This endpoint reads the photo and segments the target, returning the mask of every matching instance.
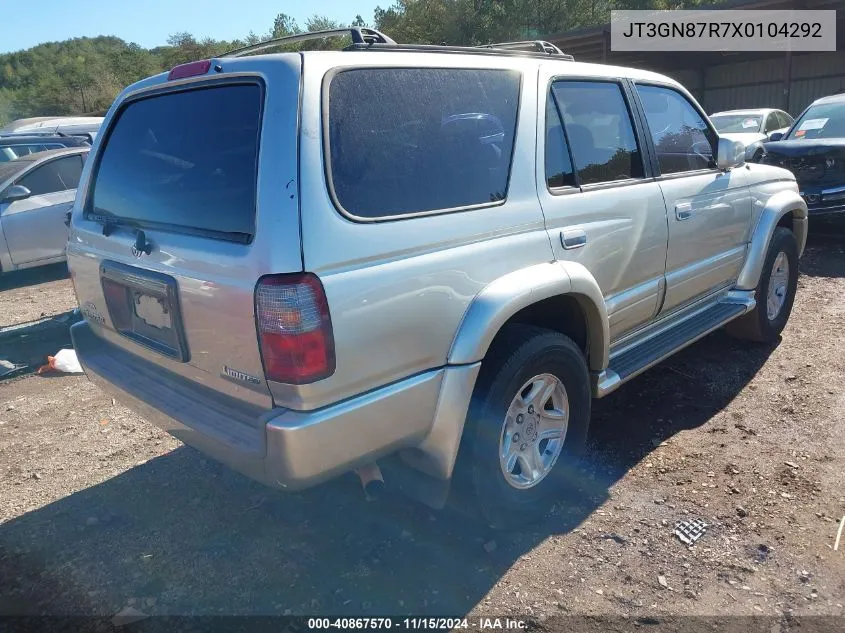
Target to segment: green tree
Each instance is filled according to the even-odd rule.
[[[259,25],[243,39],[229,41],[198,38],[187,32],[173,33],[165,45],[148,50],[114,37],[79,38],[41,44],[26,50],[0,55],[0,123],[29,116],[78,114],[105,110],[124,87],[142,78],[190,61],[215,57],[233,48],[303,32],[296,21],[286,13],[279,13],[271,25]],[[399,42],[462,45],[477,45],[500,41],[543,38],[571,29],[607,22],[612,9],[680,9],[712,4],[712,0],[395,0],[386,8],[376,7],[371,24]],[[268,52],[343,48],[350,43],[349,37],[334,37],[281,46]],[[346,25],[326,16],[314,15],[304,25],[307,31],[338,29]],[[356,15],[352,25],[362,26],[367,24],[361,15]]]
[[[278,38],[286,36],[293,35],[300,33],[301,31],[296,22],[293,18],[286,14],[280,13],[275,18],[273,27],[270,33],[270,38]]]

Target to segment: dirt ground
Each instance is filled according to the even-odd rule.
[[[77,307],[77,301],[71,284],[68,278],[68,271],[65,264],[57,264],[40,268],[30,269],[14,273],[0,274],[0,328],[32,321],[62,313]]]
[[[108,617],[129,605],[147,614],[513,615],[529,619],[537,629],[563,630],[570,616],[620,616],[620,622],[648,625],[670,616],[770,616],[780,622],[796,616],[827,615],[840,631],[845,625],[845,544],[832,551],[839,518],[845,515],[845,338],[845,221],[814,223],[792,318],[778,346],[754,347],[717,332],[595,404],[590,448],[581,477],[582,495],[529,532],[492,534],[456,514],[433,512],[406,500],[368,505],[351,476],[294,496],[273,491],[211,462],[114,402],[81,376],[25,376],[0,383],[0,614],[84,614]],[[67,279],[32,279],[0,290],[0,324],[73,305]],[[710,526],[696,546],[686,547],[671,532],[678,521],[698,518]],[[756,620],[745,618],[742,631]]]

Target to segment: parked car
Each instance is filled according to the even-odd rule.
[[[13,134],[46,134],[85,137],[89,142],[93,142],[103,121],[103,117],[39,117],[15,121],[0,130],[0,135]]]
[[[817,99],[801,114],[796,122],[783,136],[775,135],[772,142],[765,143],[766,154],[763,159],[765,163],[790,169],[797,179],[801,195],[806,201],[810,213],[815,215],[845,213],[845,93]]]
[[[8,162],[0,163],[0,273],[64,261],[68,231],[67,227],[68,215],[73,203],[85,159],[90,148],[86,146],[66,148],[29,154]]]
[[[794,122],[793,118],[787,113],[781,110],[760,108],[762,109],[734,110],[713,113],[710,118],[720,135],[743,143],[746,147],[746,161],[759,162],[764,152],[763,143],[776,133],[784,133]]]
[[[89,141],[81,137],[50,134],[46,135],[18,134],[0,135],[0,163],[10,161],[31,154],[49,150],[70,147],[86,147],[90,145]]]
[[[586,442],[592,402],[722,325],[747,340],[776,341],[791,312],[807,230],[807,208],[789,171],[745,163],[741,144],[717,135],[704,111],[679,83],[653,72],[574,62],[549,44],[543,54],[508,48],[463,48],[399,45],[375,31],[353,28],[349,50],[239,56],[255,49],[183,65],[124,89],[106,117],[102,137],[84,171],[73,213],[67,259],[85,320],[71,329],[77,354],[91,380],[184,442],[277,489],[299,490],[378,459],[390,482],[437,507],[458,489],[491,526],[508,527],[535,518],[576,483],[574,466]]]

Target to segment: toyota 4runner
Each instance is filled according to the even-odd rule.
[[[677,81],[642,70],[576,62],[545,42],[469,48],[401,45],[375,31],[353,28],[347,49],[252,55],[272,43],[181,66],[128,87],[112,105],[86,165],[72,215],[67,257],[84,320],[72,328],[73,343],[88,376],[109,393],[189,445],[270,486],[298,490],[376,460],[385,465],[386,478],[438,507],[457,489],[468,492],[479,514],[493,526],[513,526],[545,510],[572,480],[572,466],[586,443],[592,399],[602,397],[675,352],[722,326],[753,341],[775,341],[790,315],[807,231],[807,208],[788,170],[743,162],[743,145],[719,136],[698,104]]]

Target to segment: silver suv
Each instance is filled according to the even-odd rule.
[[[73,213],[68,259],[84,320],[72,328],[73,342],[89,377],[154,423],[195,448],[270,486],[299,490],[378,459],[387,480],[440,507],[452,491],[469,492],[478,513],[493,526],[508,527],[544,511],[573,481],[572,467],[586,442],[592,398],[598,398],[722,325],[753,341],[775,341],[790,316],[807,229],[807,209],[788,170],[743,162],[743,145],[719,137],[696,101],[675,80],[642,70],[577,63],[544,42],[479,49],[400,45],[373,30],[351,29],[353,44],[344,50],[248,55],[261,47],[179,67],[126,88],[111,108],[84,171]]]

